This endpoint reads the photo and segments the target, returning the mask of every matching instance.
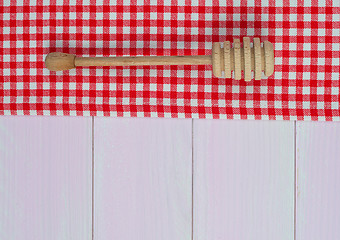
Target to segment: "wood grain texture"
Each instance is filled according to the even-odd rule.
[[[58,240],[76,239],[87,240],[91,239],[91,118],[63,117],[12,117],[0,117],[0,239],[13,240]]]
[[[253,42],[254,58],[254,76],[255,80],[261,80],[262,76],[262,53],[260,39],[258,38],[253,38]]]
[[[191,120],[187,119],[178,120],[164,119],[95,118],[95,129],[94,144],[95,158],[94,213],[94,236],[96,240],[116,239],[133,240],[139,239],[143,240],[158,239],[167,240],[182,239],[187,240],[191,239],[192,209],[191,203],[192,199],[192,135]]]
[[[296,220],[296,240],[302,240],[307,239],[314,240],[318,239],[329,240],[340,239],[340,207],[339,209],[340,197],[340,127],[340,123],[316,122],[298,122],[297,125],[297,207]]]
[[[252,56],[251,51],[252,49],[250,45],[250,38],[248,37],[244,37],[243,40],[243,45],[244,63],[244,75],[245,81],[249,81],[251,80],[252,62]],[[255,58],[253,55],[253,59]]]
[[[212,60],[213,74],[215,77],[221,77],[222,75],[223,68],[224,64],[224,60],[222,64],[221,58],[223,58],[223,55],[220,43],[218,42],[214,42],[212,48],[212,57],[211,55]]]
[[[266,121],[248,121],[194,120],[194,178],[193,182],[194,190],[193,212],[194,240],[218,239],[267,240],[293,239],[294,233],[294,122]]]
[[[230,43],[229,41],[225,41],[224,44],[223,49],[224,47],[224,67],[225,77],[227,78],[231,78],[231,63],[230,56],[231,52]]]

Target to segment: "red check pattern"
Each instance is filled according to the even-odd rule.
[[[340,121],[339,61],[340,57],[340,1],[323,0],[279,1],[270,0],[232,1],[172,0],[110,0],[63,0],[3,0],[0,6],[0,115],[56,115],[150,117],[240,119],[302,120]],[[164,66],[79,68],[63,72],[51,72],[44,68],[44,58],[50,52],[59,51],[83,56],[164,55],[211,55],[212,42],[220,42],[245,37],[260,37],[261,41],[268,40],[274,44],[276,65],[274,75],[265,80],[249,82],[214,78],[211,72],[211,66]]]

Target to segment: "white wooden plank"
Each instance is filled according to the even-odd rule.
[[[92,169],[91,152],[91,118],[64,117],[4,117],[0,118],[0,239],[13,240],[48,240],[91,239],[91,173]]]
[[[193,222],[194,230],[194,240],[218,239],[267,240],[293,239],[294,235],[294,122],[264,121],[250,121],[194,120],[194,178],[193,182],[194,190],[194,198],[193,202],[194,214]]]
[[[192,185],[192,129],[191,120],[187,119],[176,120],[172,119],[104,118],[95,118],[94,142],[95,160],[94,169],[95,173],[94,226],[94,237],[98,240],[115,239],[134,240],[139,239],[144,240],[191,239],[192,211],[191,203],[192,199],[191,189]]]
[[[340,239],[340,209],[339,205],[340,201],[340,124],[335,122],[331,123],[327,122],[297,122],[297,193],[296,240],[315,239],[331,240]]]

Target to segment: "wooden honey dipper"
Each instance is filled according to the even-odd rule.
[[[53,52],[47,55],[45,62],[46,67],[52,71],[57,71],[68,70],[80,66],[127,66],[150,65],[212,65],[213,69],[213,74],[217,77],[222,77],[222,73],[224,70],[226,78],[231,78],[231,72],[234,71],[234,76],[236,80],[241,80],[242,71],[244,71],[244,75],[245,81],[251,81],[251,71],[254,71],[254,76],[255,80],[261,80],[262,70],[266,76],[272,75],[274,71],[274,53],[273,46],[270,42],[266,41],[263,42],[263,47],[261,47],[260,38],[253,38],[253,47],[251,47],[249,38],[244,36],[243,41],[243,47],[241,47],[240,39],[234,39],[233,49],[231,47],[229,41],[225,41],[222,49],[220,43],[213,43],[212,50],[212,55],[182,56],[144,56],[122,57],[77,57],[73,55],[65,53]]]

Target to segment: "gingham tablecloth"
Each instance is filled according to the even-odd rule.
[[[59,1],[53,0],[3,0],[0,4],[0,115],[56,115],[150,117],[238,119],[305,120],[340,121],[339,65],[340,53],[340,1],[321,0],[305,1],[227,1],[151,0],[147,1],[135,0],[98,1],[90,0]],[[200,55],[211,54],[212,43],[244,37],[255,37],[273,42],[275,52],[275,74],[264,80],[247,82],[230,79],[219,79],[212,76],[211,66],[164,66],[79,68],[62,72],[51,72],[44,68],[44,58],[50,52],[59,51],[83,56],[164,55]]]

